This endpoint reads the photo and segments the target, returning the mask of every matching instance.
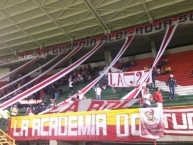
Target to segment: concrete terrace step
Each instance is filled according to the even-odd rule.
[[[176,94],[180,96],[188,95],[192,95],[193,97],[193,85],[185,86],[177,85],[176,90]],[[167,84],[165,82],[156,80],[156,86],[161,88],[163,90],[169,92],[169,87],[165,85]]]

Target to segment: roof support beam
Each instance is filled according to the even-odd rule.
[[[33,4],[39,5],[40,10],[43,12],[44,12],[45,15],[58,27],[61,31],[62,32],[70,39],[68,40],[72,40],[74,38],[70,35],[62,28],[60,26],[47,12],[43,9],[41,5],[38,4],[37,0],[32,1],[35,3]]]
[[[0,41],[0,44],[4,45],[3,46],[3,48],[0,48],[0,50],[2,49],[6,49],[4,48],[11,50],[12,51],[16,51],[14,49],[9,47],[6,43]]]
[[[35,38],[30,35],[20,26],[11,19],[10,19],[6,13],[5,12],[4,13],[2,9],[1,13],[14,25],[22,32],[25,34],[38,45],[40,46],[40,44]]]
[[[92,5],[89,1],[90,0],[84,0],[85,4],[89,9],[94,16],[97,20],[101,26],[104,30],[105,34],[110,33],[111,32],[109,28],[107,26],[103,20],[99,15]]]
[[[145,3],[144,0],[142,0],[142,4],[148,16],[150,24],[151,23],[153,22],[153,18],[151,16]]]

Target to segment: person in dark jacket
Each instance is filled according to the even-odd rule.
[[[175,99],[175,89],[177,86],[176,80],[174,78],[173,74],[170,74],[170,76],[166,83],[167,86],[169,86],[170,94],[170,99]]]

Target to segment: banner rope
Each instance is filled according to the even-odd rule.
[[[38,71],[44,67],[51,63],[57,59],[62,55],[68,51],[66,48],[64,51],[63,51],[58,55],[46,63],[32,71],[21,77],[14,81],[10,82],[11,83],[4,85],[6,86],[1,87],[0,90],[4,89],[10,86],[11,85],[12,85],[18,82],[19,81],[20,81],[34,73]]]
[[[157,55],[153,63],[153,65],[149,72],[150,73],[147,73],[144,77],[139,80],[139,85],[137,86],[130,92],[121,99],[123,99],[127,100],[128,98],[129,100],[137,97],[137,96],[140,92],[142,88],[143,83],[147,81],[151,74],[153,69],[157,63],[160,59],[164,52],[172,37],[177,27],[177,25],[173,25],[175,26],[171,26],[167,27],[167,29],[161,45]]]
[[[1,98],[0,99],[1,100],[5,98],[18,91],[30,84],[31,84],[35,81],[43,76],[58,66],[62,63],[64,62],[78,52],[82,47],[77,47],[79,48],[75,49],[72,51],[66,56],[54,65],[51,67],[46,71],[41,74],[32,80],[20,87],[7,94]]]
[[[37,58],[33,59],[26,63],[16,69],[12,71],[7,74],[3,75],[5,76],[0,77],[0,81],[12,75],[13,75],[21,70],[29,65],[30,65],[35,62],[39,60],[41,57],[35,57]]]
[[[111,63],[104,71],[101,75],[94,80],[82,89],[80,91],[84,94],[86,93],[99,81],[110,69],[119,59],[126,50],[130,44],[133,40],[134,39],[134,35],[126,37],[126,39],[122,47],[119,52]],[[69,103],[67,100],[64,101],[58,104],[52,108],[49,108],[49,109],[42,112],[39,114],[43,114],[47,113],[52,110],[51,114],[52,112],[53,114],[53,110],[52,109],[56,110],[55,114],[57,112],[57,108],[59,108],[61,106],[65,105]],[[70,99],[76,95],[76,94],[72,96],[70,96],[72,97],[68,99]]]
[[[0,105],[0,108],[4,109],[4,108],[8,107],[13,104],[31,95],[45,87],[58,80],[64,76],[69,73],[76,68],[86,60],[94,53],[104,44],[102,43],[98,43],[96,46],[81,58],[69,66],[65,68],[59,72],[50,77],[29,89],[19,94],[5,102]]]

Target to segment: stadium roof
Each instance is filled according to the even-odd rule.
[[[0,0],[0,56],[11,55],[23,51],[40,48],[61,43],[79,39],[101,34],[105,34],[124,28],[126,28],[146,23],[150,23],[156,20],[188,12],[193,10],[193,0]]]

